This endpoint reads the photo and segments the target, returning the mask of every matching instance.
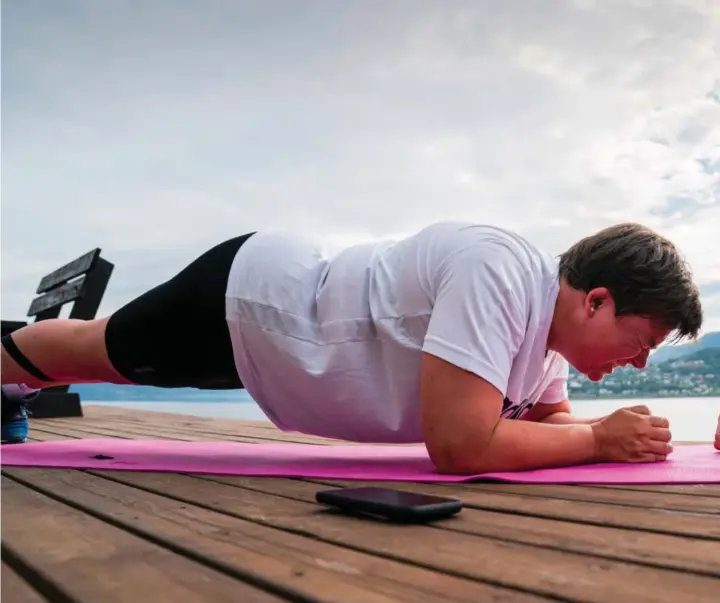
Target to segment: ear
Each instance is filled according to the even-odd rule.
[[[610,311],[614,316],[614,302],[609,290],[603,287],[595,288],[588,292],[585,298],[584,307],[586,313],[588,317],[592,317],[603,311]]]

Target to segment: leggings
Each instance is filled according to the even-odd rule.
[[[230,268],[239,249],[254,232],[226,241],[208,250],[170,280],[152,289],[125,305],[110,317],[105,334],[106,346],[110,362],[119,373],[135,384],[167,388],[228,389],[242,389],[243,385],[236,371],[231,341],[226,320],[225,296]]]

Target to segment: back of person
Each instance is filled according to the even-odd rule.
[[[227,292],[227,316],[238,371],[245,387],[271,420],[282,429],[360,442],[421,442],[419,381],[422,352],[428,352],[482,376],[507,394],[502,416],[517,418],[536,402],[558,402],[565,394],[566,363],[554,353],[546,355],[545,345],[558,289],[556,263],[517,235],[496,227],[458,222],[436,223],[405,239],[352,246],[331,257],[325,257],[316,242],[288,232],[257,233],[240,250],[232,267]],[[550,383],[560,383],[553,391],[547,390]]]

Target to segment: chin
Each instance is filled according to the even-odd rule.
[[[576,364],[568,360],[568,363],[577,371],[593,382],[598,382],[602,380],[604,376],[604,372],[587,366],[588,365],[582,366],[581,362]]]
[[[604,377],[606,373],[605,371],[597,369],[589,369],[582,372],[590,381],[595,382],[600,382]]]

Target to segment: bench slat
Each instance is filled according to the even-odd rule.
[[[44,293],[55,287],[89,271],[102,250],[96,248],[59,268],[42,278],[36,292],[38,294]]]
[[[45,311],[62,305],[78,298],[81,294],[86,280],[86,276],[82,276],[81,278],[56,288],[34,299],[28,311],[28,316],[35,316]]]

